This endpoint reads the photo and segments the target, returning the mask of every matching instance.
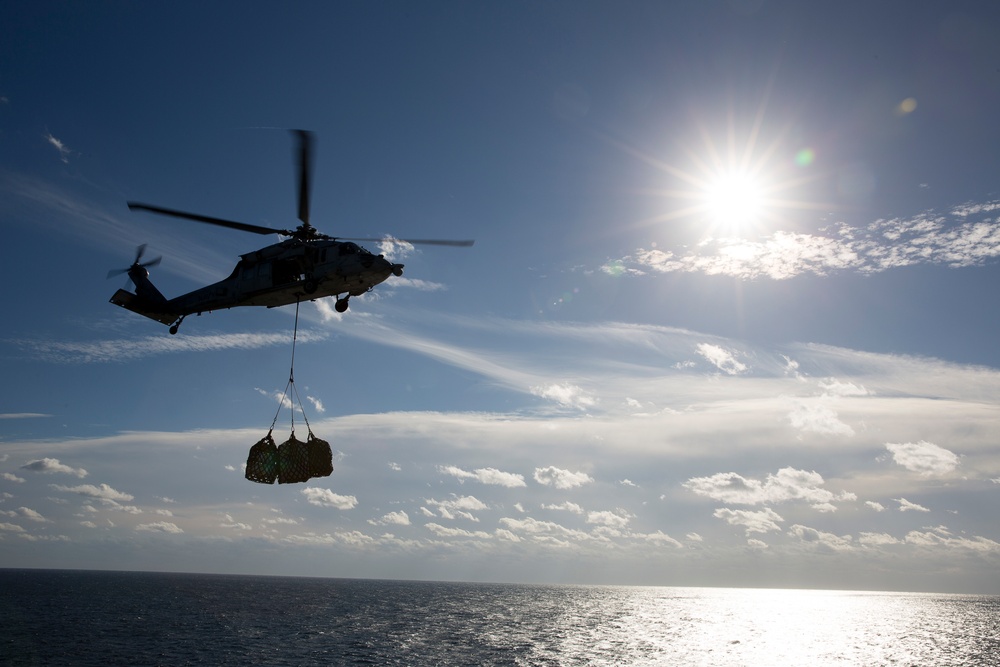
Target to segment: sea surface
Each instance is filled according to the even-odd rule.
[[[0,665],[552,665],[906,665],[1000,665],[1000,597],[992,596],[746,589],[478,584],[177,574],[29,570],[0,570]]]

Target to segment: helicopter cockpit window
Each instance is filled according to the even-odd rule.
[[[361,251],[360,247],[354,243],[350,242],[343,242],[340,246],[339,250],[339,254],[342,256],[357,254]]]

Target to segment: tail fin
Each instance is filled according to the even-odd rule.
[[[135,285],[136,293],[131,293],[121,288],[111,297],[110,302],[131,311],[167,325],[174,323],[178,318],[178,314],[171,311],[167,300],[152,283],[148,277],[148,272],[143,266],[136,263],[128,271],[129,277]]]
[[[111,297],[110,302],[131,311],[157,321],[168,326],[173,323],[178,319],[178,315],[174,313],[170,313],[165,310],[157,310],[157,304],[151,304],[142,298],[134,294],[123,289],[120,289]]]

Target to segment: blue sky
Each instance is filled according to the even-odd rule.
[[[683,585],[792,586],[999,593],[1000,353],[997,349],[1000,207],[995,148],[1000,142],[1000,10],[983,3],[732,2],[282,3],[8,3],[0,12],[0,281],[5,321],[0,337],[0,566],[169,570],[358,577]],[[294,308],[229,310],[189,318],[178,333],[107,303],[125,279],[104,276],[129,264],[139,243],[163,260],[150,277],[168,297],[228,276],[239,256],[276,240],[127,210],[130,199],[278,228],[297,225],[291,127],[317,133],[311,222],[328,235],[477,239],[472,249],[421,247],[396,255],[407,269],[337,315],[328,299],[302,306],[295,377],[312,430],[334,448],[334,474],[299,485],[258,486],[242,478],[248,448],[267,432],[288,378]],[[287,438],[292,413],[281,410],[274,437]]]

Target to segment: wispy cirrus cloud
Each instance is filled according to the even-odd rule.
[[[231,349],[258,349],[279,345],[287,345],[291,337],[290,332],[280,333],[243,333],[214,335],[168,336],[148,336],[136,339],[122,339],[78,342],[30,339],[7,339],[3,342],[19,347],[37,359],[51,363],[74,364],[105,363],[130,361],[156,355],[190,352],[212,352]],[[318,331],[301,331],[296,335],[299,343],[310,343],[327,339],[328,334]]]
[[[956,268],[980,265],[1000,257],[1000,219],[990,216],[1000,208],[1000,200],[981,203],[968,203],[957,206],[945,213],[926,211],[909,218],[879,219],[865,226],[857,227],[841,222],[815,233],[776,231],[760,240],[731,237],[705,239],[692,248],[677,252],[655,248],[640,248],[630,255],[610,261],[601,267],[604,272],[612,276],[675,273],[696,273],[731,276],[746,279],[786,280],[801,275],[828,275],[841,272],[871,274],[916,264],[937,264]]]
[[[66,146],[63,142],[50,133],[47,133],[43,136],[47,143],[54,147],[58,151],[61,162],[68,164],[69,162],[69,158],[73,151]]]

